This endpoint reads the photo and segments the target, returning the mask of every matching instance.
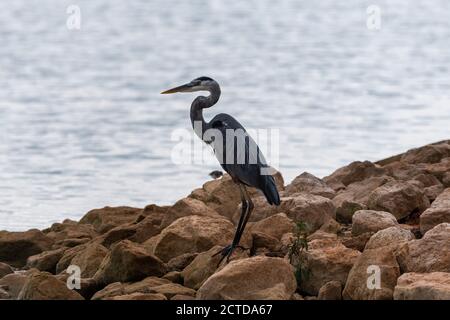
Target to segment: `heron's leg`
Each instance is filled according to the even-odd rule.
[[[248,209],[249,208],[248,201],[246,198],[246,192],[245,188],[242,184],[238,183],[240,190],[242,204],[241,205],[241,214],[236,229],[233,240],[231,245],[226,246],[226,247],[213,255],[215,256],[221,253],[222,257],[218,264],[219,266],[226,256],[228,262],[230,257],[234,250],[238,246],[241,236],[242,226],[244,222],[247,215]]]
[[[239,237],[237,241],[237,245],[238,244],[244,231],[246,225],[254,208],[254,205],[249,195],[245,186],[242,186],[243,190],[244,190],[244,194],[246,198],[248,206],[248,209],[243,222],[239,231]]]

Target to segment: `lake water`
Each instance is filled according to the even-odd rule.
[[[66,218],[78,219],[90,209],[110,205],[144,206],[149,203],[168,204],[186,195],[209,179],[208,172],[220,168],[210,153],[208,164],[175,164],[171,156],[177,141],[171,140],[174,130],[190,130],[189,107],[194,94],[162,96],[159,91],[203,75],[213,77],[222,85],[222,96],[218,105],[206,112],[207,119],[220,112],[231,113],[247,128],[279,130],[279,167],[287,182],[305,170],[321,177],[354,160],[376,160],[428,143],[450,138],[450,4],[449,0],[345,1],[326,0],[318,1],[241,1],[195,0],[191,1],[47,0],[2,1],[0,15],[0,229],[23,230],[34,227],[43,228]],[[81,30],[69,30],[66,25],[68,6],[77,4],[81,11]],[[381,10],[380,30],[368,30],[366,8],[375,3]]]

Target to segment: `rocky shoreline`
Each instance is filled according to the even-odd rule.
[[[228,176],[208,182],[171,206],[149,205],[145,208],[109,207],[90,211],[78,222],[66,220],[43,230],[34,229],[24,232],[0,231],[0,299],[41,300],[45,299],[178,300],[207,299],[289,299],[293,300],[388,299],[450,299],[450,139],[415,149],[377,162],[354,162],[321,179],[305,172],[285,186],[280,172],[274,176],[281,191],[282,203],[277,207],[269,206],[260,193],[252,191],[255,208],[241,241],[243,248],[235,251],[229,264],[216,267],[220,257],[213,255],[231,241],[239,214],[240,193]]]

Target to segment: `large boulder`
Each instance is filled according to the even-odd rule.
[[[450,223],[450,188],[447,188],[444,192],[439,195],[432,204],[431,207],[426,210],[421,214],[420,219],[420,229],[423,234],[437,225],[445,222]]]
[[[406,273],[399,277],[394,293],[394,300],[450,300],[450,273],[438,272],[434,272],[432,273]]]
[[[346,283],[348,273],[359,256],[360,252],[346,247],[334,239],[319,239],[309,242],[308,249],[301,254],[304,262],[301,266],[303,276],[300,282],[300,289],[309,295],[318,295],[320,288],[328,282],[335,280],[340,282],[342,286]]]
[[[254,199],[255,207],[249,220],[250,221],[256,222],[281,212],[285,213],[291,220],[304,222],[307,226],[310,232],[313,232],[321,227],[325,223],[331,219],[335,219],[336,210],[331,200],[322,196],[314,195],[308,193],[300,192],[287,197],[281,197],[281,205],[277,207],[269,205],[264,197],[258,197]],[[233,220],[237,221],[240,214],[240,209],[235,214]]]
[[[59,261],[62,257],[67,249],[66,247],[62,247],[54,250],[47,251],[28,257],[26,267],[28,269],[35,268],[41,271],[46,271],[52,273],[56,273],[56,266]]]
[[[136,300],[140,301],[145,300],[167,300],[166,296],[162,294],[158,293],[143,293],[135,292],[137,293],[133,293],[125,295],[116,296],[108,298],[105,298],[105,300],[126,300],[124,301]]]
[[[28,275],[22,272],[23,273],[14,273],[8,274],[1,278],[0,281],[0,288],[4,288],[2,289],[8,294],[7,298],[5,295],[5,299],[11,299],[16,300],[18,297],[20,292],[27,281],[28,277]]]
[[[16,267],[23,267],[26,263],[28,257],[51,249],[54,241],[37,229],[33,229],[25,232],[16,232],[0,231],[0,262],[4,262]]]
[[[413,234],[409,230],[405,230],[398,226],[394,226],[379,231],[373,235],[367,243],[363,252],[356,261],[349,274],[343,293],[343,299],[362,300],[391,300],[393,297],[393,293],[397,280],[401,273],[400,267],[397,261],[397,252],[402,245],[414,238]],[[380,280],[377,284],[377,278]]]
[[[325,197],[331,199],[335,196],[336,192],[330,187],[322,180],[309,173],[305,172],[295,178],[290,184],[286,186],[285,191],[285,195],[290,195],[295,193],[304,192]]]
[[[420,213],[429,207],[430,203],[424,192],[413,183],[407,182],[391,181],[377,188],[369,195],[368,204],[368,209],[380,211],[385,211],[389,212],[395,216],[398,221],[408,216],[413,212]]]
[[[204,300],[216,299],[223,300],[257,300],[274,299],[285,300],[290,299],[296,289],[296,280],[291,266],[285,259],[259,256],[250,258],[232,261],[222,269],[210,277],[206,281],[197,292],[197,299]]]
[[[198,290],[207,279],[215,272],[218,267],[218,264],[222,256],[216,254],[223,248],[219,246],[215,246],[209,250],[198,254],[195,258],[182,272],[183,281],[185,286],[193,289]]]
[[[431,174],[438,178],[442,183],[445,187],[450,187],[448,183],[448,179],[450,172],[450,157],[446,157],[448,158],[443,158],[440,162],[432,164],[429,164],[425,165],[425,168],[426,172]]]
[[[347,300],[391,300],[393,296],[393,292],[398,278],[400,275],[400,271],[393,248],[389,246],[384,246],[376,249],[365,249],[359,258],[358,258],[348,274],[348,278],[343,293],[343,298]],[[380,282],[378,288],[376,281],[378,274]],[[378,268],[379,274],[376,273]],[[369,279],[372,275],[373,279]]]
[[[86,243],[82,245],[77,246],[67,249],[59,260],[56,266],[56,273],[58,274],[64,271],[70,265],[73,258],[79,253],[85,250],[88,246]]]
[[[404,229],[399,226],[391,226],[393,227],[386,228],[379,231],[372,235],[366,244],[364,249],[374,249],[385,246],[389,246],[393,244],[397,246],[401,246],[403,244],[407,242],[415,239],[413,234],[411,231]]]
[[[203,202],[199,200],[192,198],[187,197],[176,202],[173,206],[169,208],[167,213],[162,222],[162,227],[164,228],[171,224],[171,223],[179,218],[192,215],[205,216],[216,218],[221,218],[222,216],[215,210],[208,206]]]
[[[295,222],[291,219],[284,213],[280,213],[273,215],[254,223],[249,229],[252,232],[260,232],[276,238],[280,240],[284,234],[290,233],[295,231]]]
[[[422,239],[413,240],[403,244],[399,249],[397,258],[403,272],[407,273],[410,272],[422,273],[437,272],[450,272],[450,223],[442,223],[425,233]]]
[[[130,207],[106,207],[101,209],[95,209],[90,211],[84,216],[82,218],[79,223],[82,224],[89,224],[94,227],[95,231],[102,234],[120,225],[130,223],[135,221],[144,210]]]
[[[377,188],[395,179],[387,176],[378,176],[376,177],[371,177],[365,180],[352,183],[338,193],[332,200],[336,208],[336,220],[343,223],[351,223],[353,214],[359,210],[366,209],[369,196],[369,194]]]
[[[104,259],[93,278],[99,283],[108,284],[115,282],[120,282],[137,281],[149,276],[163,276],[167,271],[166,265],[159,259],[146,251],[144,247],[128,240],[124,240],[112,246],[111,251]]]
[[[0,262],[0,279],[7,275],[8,274],[10,274],[14,272],[12,268],[8,264]]]
[[[80,269],[82,278],[90,278],[94,276],[100,267],[105,257],[108,255],[109,251],[105,247],[97,243],[93,243],[88,245],[85,249],[80,251],[75,254],[70,263],[72,265],[77,265]]]
[[[362,162],[356,161],[348,165],[337,170],[329,176],[323,178],[324,182],[331,187],[337,191],[352,183],[364,180],[371,177],[377,176],[381,176],[385,174],[385,170],[378,165],[367,161]]]
[[[450,145],[447,140],[443,142],[434,144],[427,145],[419,148],[412,149],[408,151],[402,156],[401,161],[414,164],[423,163],[436,163],[440,162],[443,158],[450,157]]]
[[[53,240],[56,246],[63,246],[71,247],[83,243],[87,242],[96,237],[97,235],[92,225],[82,224],[78,224],[77,222],[70,220],[66,220],[62,223],[55,223],[49,228],[42,231],[45,235]]]
[[[352,220],[352,235],[357,236],[367,232],[371,232],[374,233],[380,230],[390,227],[397,226],[398,222],[394,216],[388,212],[381,211],[365,210],[359,210],[353,215]]]
[[[34,272],[29,275],[27,280],[20,292],[18,298],[20,300],[84,300],[84,298],[74,290],[70,290],[65,283],[59,280],[54,276],[49,273],[45,272]]]
[[[163,228],[163,222],[166,218],[168,212],[156,211],[150,214],[148,211],[150,207],[146,207],[143,214],[137,218],[137,221],[120,225],[110,230],[98,238],[98,239],[102,245],[108,248],[113,244],[122,240],[129,240],[138,243],[142,243],[154,236],[160,233]]]
[[[341,300],[342,298],[342,283],[339,281],[334,280],[329,282],[328,282],[321,287],[318,294],[318,300]]]
[[[148,240],[144,244],[151,252],[164,261],[167,262],[173,258],[186,253],[193,253],[205,251],[216,245],[220,245],[224,246],[232,242],[234,231],[234,227],[232,223],[222,218],[214,218],[206,216],[200,216],[194,215],[178,219],[165,229],[157,236]]]
[[[195,297],[195,291],[178,284],[174,284],[167,280],[155,277],[148,277],[138,282],[132,283],[122,283],[118,282],[110,284],[103,289],[97,292],[92,298],[92,300],[106,300],[110,299],[123,300],[124,296],[142,294],[158,294],[163,295],[167,300],[177,295]]]

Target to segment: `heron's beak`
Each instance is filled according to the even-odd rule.
[[[179,92],[184,92],[191,88],[193,86],[189,83],[167,90],[160,93],[163,94],[171,94]]]

